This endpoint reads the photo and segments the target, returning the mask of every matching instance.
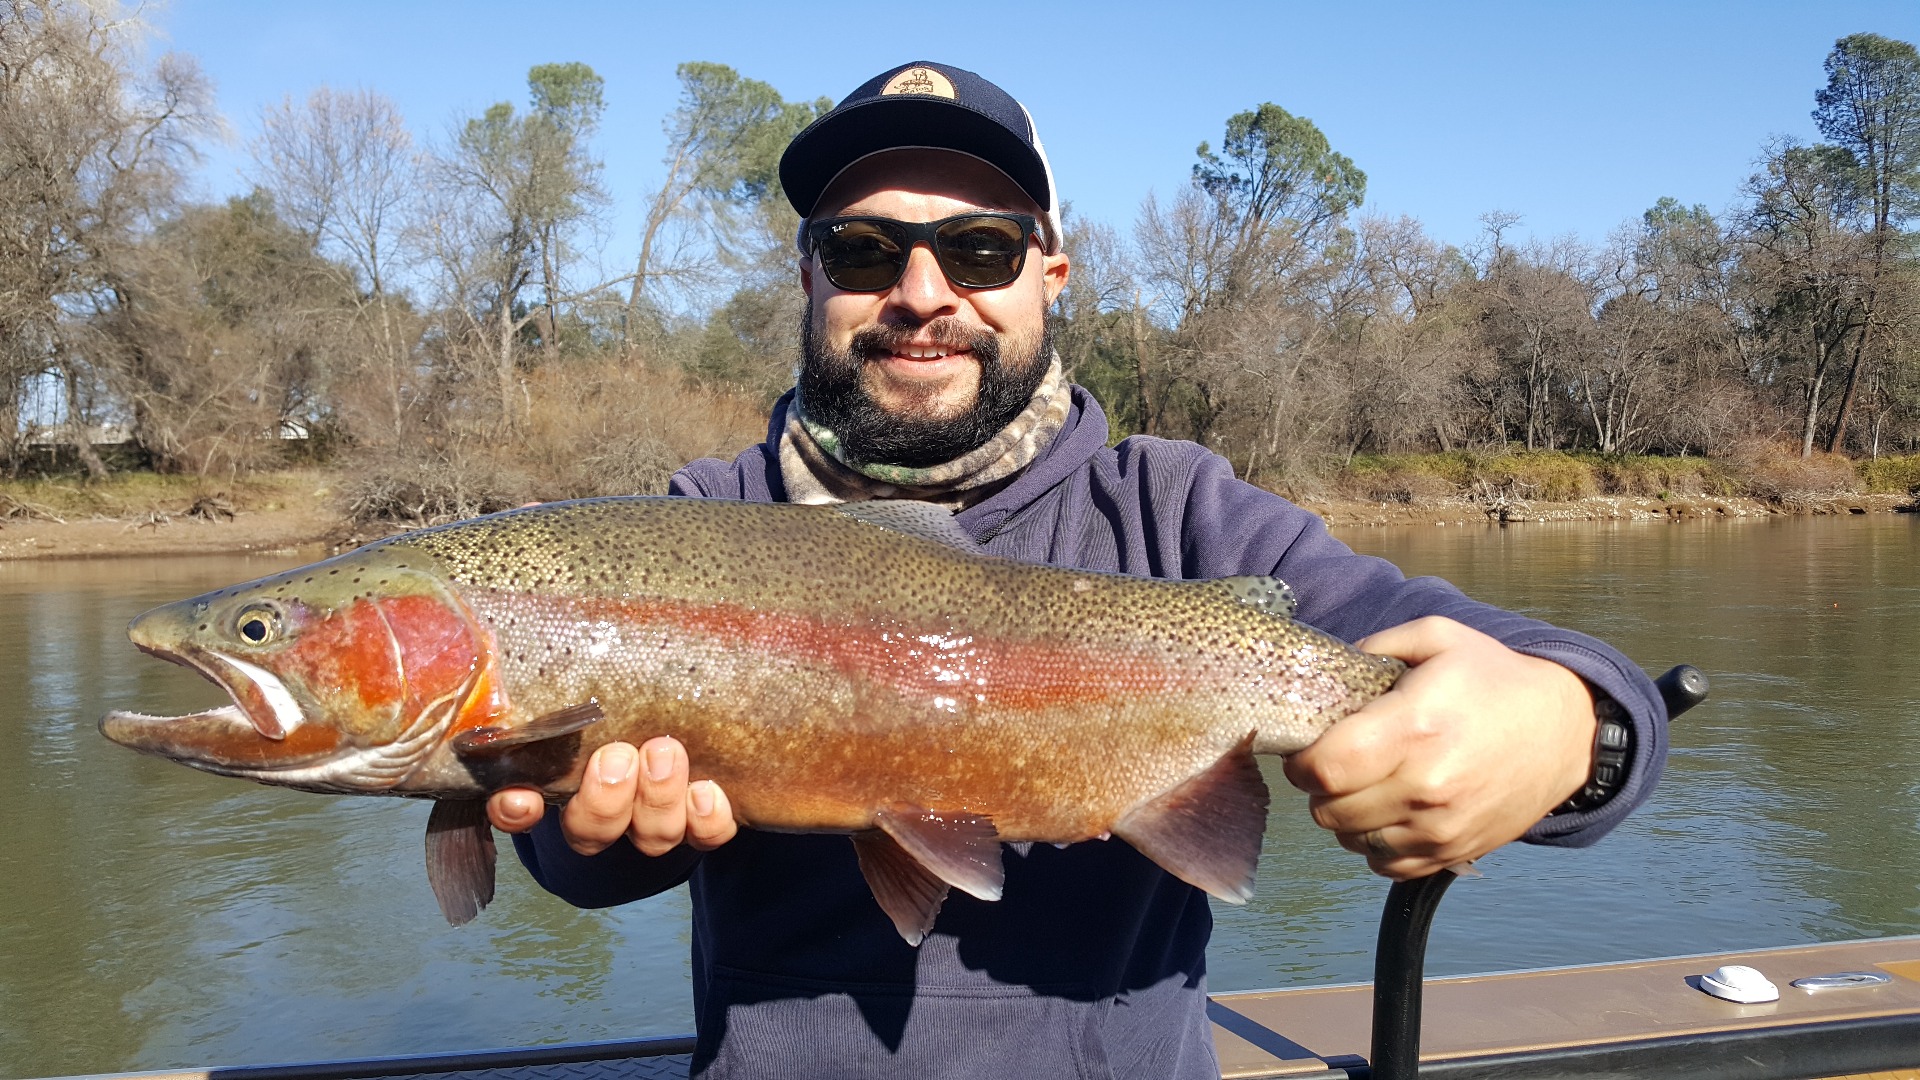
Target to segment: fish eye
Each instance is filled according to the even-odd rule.
[[[277,609],[267,605],[253,605],[241,610],[235,621],[235,628],[240,637],[250,644],[262,645],[269,643],[279,636],[281,629],[281,616]]]

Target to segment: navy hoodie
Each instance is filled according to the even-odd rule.
[[[539,884],[580,907],[619,905],[690,881],[693,913],[692,979],[698,1040],[693,1071],[708,1077],[1122,1077],[1216,1079],[1219,1074],[1206,1013],[1205,950],[1212,923],[1206,895],[1171,876],[1121,841],[1006,846],[1004,899],[987,903],[955,891],[920,947],[907,946],[873,899],[846,837],[741,831],[733,841],[703,856],[684,848],[654,859],[623,843],[591,858],[570,851],[551,813],[515,847]],[[1577,846],[1594,842],[1647,797],[1660,774],[1666,753],[1665,711],[1649,678],[1618,652],[1592,638],[1472,601],[1439,578],[1407,578],[1384,560],[1356,554],[1329,535],[1319,517],[1234,477],[1229,463],[1196,444],[1136,436],[1108,448],[1106,419],[1091,395],[1077,385],[1065,427],[1038,459],[1005,488],[955,517],[986,553],[1024,561],[1165,578],[1271,574],[1290,582],[1300,599],[1298,618],[1349,641],[1425,615],[1445,615],[1494,636],[1517,651],[1559,662],[1626,707],[1637,736],[1624,790],[1595,812],[1546,817],[1525,836],[1532,842]],[[767,440],[729,462],[702,458],[674,475],[671,492],[689,497],[783,501],[776,449],[790,395],[775,407]]]

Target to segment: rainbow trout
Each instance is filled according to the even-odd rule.
[[[900,501],[818,507],[669,498],[617,498],[541,505],[396,536],[312,565],[160,607],[135,618],[128,633],[140,649],[197,670],[231,694],[234,704],[175,719],[114,711],[100,723],[108,739],[210,772],[309,791],[429,797],[428,878],[449,922],[467,922],[493,897],[494,851],[483,798],[510,785],[533,785],[557,802],[577,789],[587,756],[605,742],[671,735],[686,745],[694,778],[717,781],[742,825],[765,830],[850,833],[875,897],[909,943],[924,936],[950,886],[990,901],[1002,890],[1001,841],[1073,842],[1118,835],[1176,876],[1232,903],[1249,898],[1269,800],[1254,754],[1290,754],[1390,686],[1403,668],[1292,620],[1292,593],[1271,577],[1175,582],[1023,564],[985,555],[942,508]]]

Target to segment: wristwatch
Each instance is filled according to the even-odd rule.
[[[1582,788],[1554,810],[1553,814],[1585,812],[1599,808],[1617,794],[1623,785],[1634,742],[1633,732],[1627,712],[1613,698],[1596,688],[1591,688],[1597,725],[1594,745],[1592,774]]]

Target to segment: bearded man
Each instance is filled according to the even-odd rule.
[[[878,75],[794,139],[781,162],[782,185],[801,216],[799,282],[808,299],[798,386],[775,405],[766,441],[730,461],[697,460],[672,478],[677,496],[818,503],[905,497],[942,503],[988,555],[1169,579],[1273,574],[1296,587],[1301,620],[1411,665],[1398,684],[1285,763],[1317,822],[1389,878],[1416,878],[1518,839],[1564,845],[1590,844],[1647,796],[1663,767],[1666,717],[1656,689],[1639,669],[1601,642],[1474,602],[1437,578],[1412,579],[1331,539],[1318,517],[1235,478],[1228,462],[1194,444],[1134,436],[1111,448],[1099,403],[1065,378],[1047,340],[1046,310],[1069,281],[1052,175],[1025,108],[970,71],[922,61]],[[1206,1002],[1207,897],[1119,841],[1007,847],[1003,900],[948,899],[922,944],[909,946],[874,900],[845,838],[737,830],[723,790],[690,776],[685,750],[671,738],[598,750],[578,794],[556,815],[527,790],[497,793],[489,810],[540,884],[582,907],[623,903],[691,881],[697,1074],[709,1076],[1218,1077]]]

